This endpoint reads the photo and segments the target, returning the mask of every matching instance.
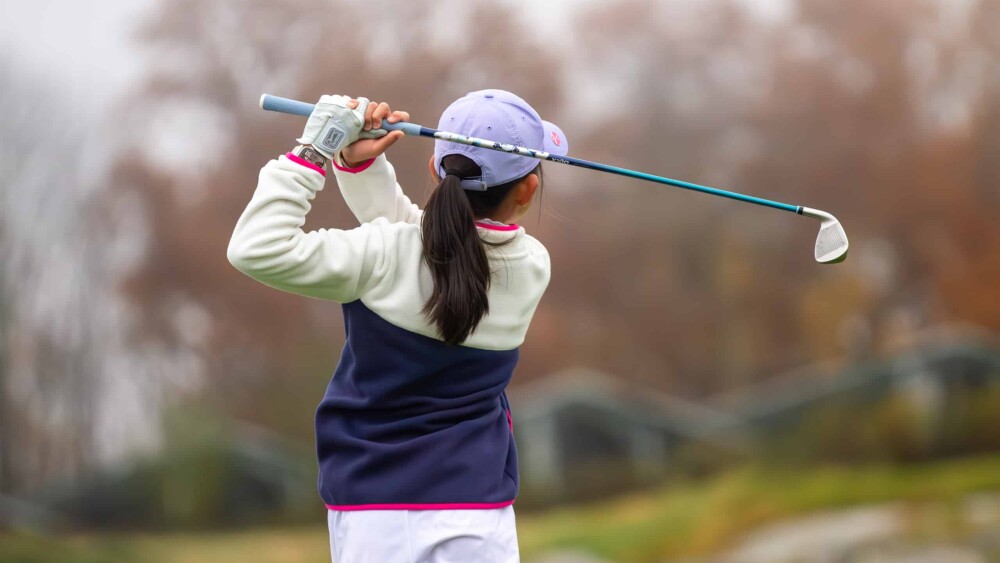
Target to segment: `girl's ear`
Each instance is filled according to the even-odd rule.
[[[539,186],[539,179],[537,175],[533,174],[529,174],[524,179],[514,190],[514,201],[518,206],[523,207],[530,204]]]
[[[430,172],[432,178],[435,182],[439,182],[440,180],[437,175],[434,165],[434,156],[432,153],[428,162],[428,168]]]

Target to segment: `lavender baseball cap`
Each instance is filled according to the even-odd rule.
[[[470,93],[452,103],[442,114],[438,126],[439,130],[547,152],[562,157],[568,153],[568,143],[561,129],[552,123],[542,120],[536,111],[523,99],[507,91],[496,89],[488,89]],[[525,176],[537,166],[539,161],[533,158],[440,140],[435,140],[434,165],[440,178],[446,175],[441,161],[447,155],[460,154],[473,160],[482,170],[482,179],[463,179],[462,188],[483,191],[490,187],[500,185]]]

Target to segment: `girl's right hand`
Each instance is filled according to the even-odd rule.
[[[341,150],[341,158],[346,166],[353,168],[381,155],[393,144],[405,135],[402,131],[392,131],[379,139],[360,139]],[[389,105],[385,102],[379,103],[373,101],[367,106],[362,131],[368,131],[380,128],[384,118],[389,124],[409,120],[409,112],[401,111],[392,111]],[[354,109],[358,107],[358,100],[352,99],[346,103],[349,108]]]

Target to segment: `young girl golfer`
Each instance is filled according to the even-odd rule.
[[[519,560],[513,506],[518,487],[517,459],[506,389],[518,360],[518,351],[551,274],[547,250],[515,223],[528,211],[542,180],[538,160],[438,140],[428,166],[437,184],[423,212],[404,195],[383,152],[403,134],[380,130],[381,123],[408,119],[406,112],[392,112],[388,105],[336,96],[322,96],[294,150],[263,166],[256,191],[237,224],[227,254],[234,266],[251,277],[281,290],[343,303],[346,337],[341,359],[316,414],[320,494],[328,509],[331,548],[334,563],[514,562]],[[568,149],[561,130],[542,119],[523,99],[499,89],[468,93],[445,109],[438,126],[442,130],[565,155]],[[330,163],[344,199],[362,225],[352,229],[301,230],[313,198],[323,189],[326,163]]]

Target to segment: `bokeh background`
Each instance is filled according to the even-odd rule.
[[[523,484],[518,510],[523,558],[537,562],[1000,562],[1000,0],[644,0],[571,1],[121,0],[96,3],[39,0],[0,6],[0,562],[329,561],[323,507],[315,493],[312,418],[344,341],[339,305],[278,293],[239,274],[224,258],[228,238],[265,162],[292,147],[304,120],[257,109],[261,92],[311,101],[328,92],[382,99],[432,127],[447,104],[468,91],[495,86],[517,92],[565,130],[574,156],[832,211],[850,234],[852,253],[844,264],[822,267],[811,259],[817,224],[778,211],[547,163],[541,205],[522,223],[551,250],[553,280],[532,324],[511,391]],[[389,151],[405,190],[419,203],[427,200],[429,141],[406,138]],[[356,223],[335,190],[318,198],[306,227],[351,227]]]

